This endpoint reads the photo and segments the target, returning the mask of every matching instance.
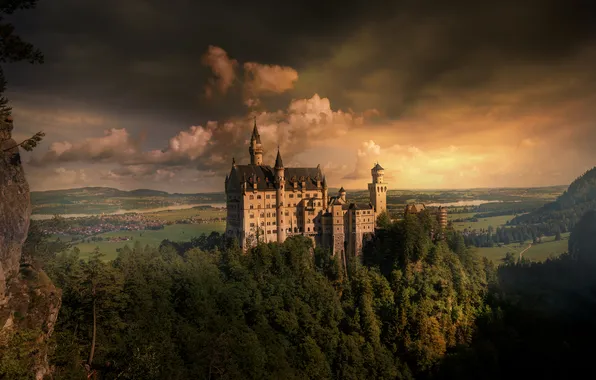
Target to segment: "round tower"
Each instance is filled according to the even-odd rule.
[[[249,151],[251,159],[251,165],[263,165],[263,149],[259,133],[258,132],[256,121],[256,116],[254,122],[254,126],[249,148]]]
[[[387,185],[384,181],[384,169],[378,163],[371,169],[372,183],[367,184],[369,191],[370,201],[374,208],[377,215],[387,210],[386,195]]]
[[[444,230],[447,226],[448,219],[447,216],[447,208],[442,206],[439,206],[437,212],[437,220],[440,226],[440,228]]]
[[[323,189],[322,195],[323,199],[323,209],[326,209],[328,205],[328,188],[325,175],[323,177],[322,185]]]
[[[276,196],[276,215],[277,235],[277,239],[278,243],[284,243],[286,236],[286,228],[285,224],[284,215],[285,182],[284,169],[283,164],[280,153],[278,148],[277,156],[274,168],[275,174]]]

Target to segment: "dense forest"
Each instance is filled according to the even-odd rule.
[[[596,280],[591,274],[596,265],[593,248],[596,244],[596,213],[590,212],[577,225],[570,238],[570,253],[544,263],[516,262],[511,256],[499,269],[467,247],[461,234],[451,231],[433,241],[431,232],[437,228],[435,219],[425,214],[392,223],[385,221],[376,238],[365,249],[361,258],[343,262],[314,247],[307,238],[292,237],[283,244],[261,244],[244,255],[234,242],[226,242],[217,232],[186,243],[163,242],[158,248],[136,246],[123,249],[116,260],[106,263],[98,250],[87,260],[81,260],[78,251],[48,240],[33,225],[25,249],[30,265],[43,265],[50,278],[62,289],[63,303],[54,335],[54,348],[50,358],[56,379],[278,379],[515,378],[519,377],[570,378],[589,369],[589,352],[596,329],[594,320]],[[0,378],[27,379],[27,352],[9,352],[0,359]]]

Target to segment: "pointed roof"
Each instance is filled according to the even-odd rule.
[[[380,166],[378,162],[377,162],[373,169],[374,170],[384,170],[383,167]]]
[[[255,139],[258,144],[261,144],[260,136],[258,131],[256,121],[256,116],[254,119],[254,126],[251,138],[251,141]]]
[[[346,193],[346,190],[342,187],[344,186],[342,186],[339,191],[339,193]]]
[[[283,168],[283,164],[280,152],[278,147],[278,151],[275,163],[275,168]]]
[[[323,188],[327,188],[327,185],[326,176],[323,176],[322,183]]]

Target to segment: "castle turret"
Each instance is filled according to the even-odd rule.
[[[256,121],[255,117],[253,132],[251,138],[249,149],[251,160],[251,165],[263,165],[263,149],[259,133],[258,132]]]
[[[278,151],[274,167],[275,173],[276,199],[276,215],[277,235],[277,239],[278,243],[284,243],[286,236],[286,229],[284,217],[284,209],[285,187],[285,182],[283,162],[282,163],[281,155],[278,148]]]
[[[436,214],[437,220],[441,229],[444,230],[446,229],[448,221],[447,214],[447,208],[442,206],[439,206]]]
[[[323,192],[322,190],[323,205],[323,209],[326,209],[328,205],[328,199],[329,201],[328,194],[328,189],[327,185],[326,178],[327,177],[323,176],[322,183]]]
[[[343,202],[346,202],[346,190],[342,187],[341,187],[338,193],[340,198]]]
[[[371,170],[372,179],[372,183],[368,184],[370,200],[374,208],[377,215],[383,212],[387,209],[386,197],[387,185],[384,181],[384,169],[377,163]]]

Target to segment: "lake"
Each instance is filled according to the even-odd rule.
[[[165,211],[187,209],[199,206],[210,206],[216,208],[225,208],[227,204],[223,203],[201,203],[203,204],[198,204],[176,205],[164,207],[145,209],[128,209],[130,210],[120,209],[113,212],[106,213],[102,213],[102,215],[121,215],[131,213],[151,213]],[[37,220],[44,220],[51,219],[55,216],[52,214],[32,214],[30,219]],[[89,217],[101,214],[58,214],[64,218],[70,218]]]
[[[453,207],[474,206],[478,206],[482,204],[491,203],[503,203],[503,201],[499,200],[462,200],[454,202],[435,203],[425,204],[425,206],[434,207],[442,206],[445,207]],[[517,202],[521,202],[519,201],[514,201]]]

